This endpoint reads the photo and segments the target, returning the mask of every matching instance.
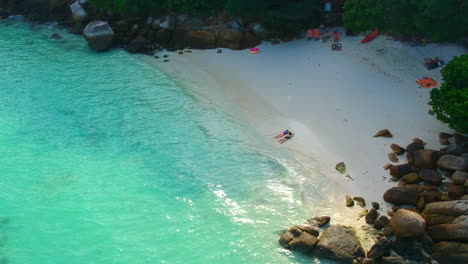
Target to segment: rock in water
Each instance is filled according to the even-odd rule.
[[[88,24],[83,31],[83,35],[91,48],[97,51],[104,51],[110,48],[112,44],[114,33],[112,29],[107,22],[101,21],[93,21]]]
[[[392,138],[393,136],[389,130],[388,129],[384,129],[379,131],[373,136],[376,137],[383,137]]]
[[[62,36],[57,33],[55,33],[51,35],[50,39],[53,40],[58,40],[62,39]]]
[[[395,154],[398,155],[404,154],[406,150],[400,146],[396,144],[391,144],[390,147]]]
[[[399,205],[403,204],[412,205],[416,205],[419,199],[417,190],[416,188],[398,187],[392,187],[385,192],[383,197],[385,201],[394,204]]]
[[[392,217],[390,220],[390,224],[395,234],[399,237],[416,237],[420,236],[425,233],[426,225],[425,220],[418,214],[408,210],[404,209],[399,209]]]
[[[76,22],[81,22],[87,18],[87,14],[86,10],[81,6],[81,4],[77,1],[70,5],[70,9],[72,14],[73,20]]]
[[[456,170],[464,171],[468,171],[468,159],[467,159],[453,155],[443,155],[437,162],[437,166],[442,169],[452,171],[458,171]]]
[[[342,174],[344,174],[346,171],[346,166],[344,162],[338,162],[340,163],[336,164],[335,169],[341,173]]]
[[[302,225],[298,225],[290,228],[281,236],[279,240],[279,244],[283,247],[289,249],[297,250],[305,252],[308,252],[313,250],[318,241],[317,237],[319,233],[315,228],[311,226]]]
[[[318,256],[338,261],[342,263],[353,263],[353,259],[365,256],[365,254],[362,248],[359,240],[354,230],[350,227],[341,226],[337,225],[338,226],[331,226],[323,231],[320,237],[320,239],[316,247],[316,253]]]
[[[329,223],[330,221],[330,217],[328,216],[320,216],[318,217],[314,217],[307,220],[307,224],[308,223],[312,226],[322,227]]]
[[[346,201],[346,206],[349,207],[354,206],[354,200],[349,196],[347,196],[345,197]]]

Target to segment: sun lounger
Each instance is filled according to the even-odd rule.
[[[308,29],[307,32],[307,39],[309,40],[313,38],[313,30],[312,29]]]
[[[428,88],[432,88],[438,86],[438,83],[434,80],[433,79],[428,77],[424,77],[416,81],[421,87]]]
[[[320,36],[321,34],[319,29],[314,29],[313,32],[313,36],[315,40],[319,40],[320,38]]]
[[[335,51],[341,51],[342,49],[342,44],[340,43],[332,43],[331,49]]]
[[[334,32],[333,35],[333,41],[335,42],[339,42],[340,40],[340,33],[338,32]]]

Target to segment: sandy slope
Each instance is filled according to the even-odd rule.
[[[224,50],[220,55],[215,50],[195,51],[181,55],[170,55],[170,63],[158,63],[160,68],[172,76],[177,76],[181,82],[190,81],[207,86],[220,86],[225,88],[219,96],[220,104],[225,100],[235,100],[265,137],[270,137],[277,131],[288,128],[296,132],[294,140],[278,147],[289,149],[296,152],[307,162],[307,156],[319,160],[320,170],[349,194],[364,197],[369,202],[374,201],[383,202],[382,196],[384,191],[395,184],[388,181],[387,173],[382,168],[388,161],[386,154],[391,152],[389,145],[395,143],[405,146],[416,136],[428,142],[428,147],[439,148],[437,134],[441,131],[451,131],[428,113],[429,90],[421,88],[414,81],[423,76],[429,76],[440,82],[440,69],[429,71],[422,66],[423,58],[438,56],[447,62],[454,56],[466,52],[463,48],[451,45],[430,45],[423,47],[414,47],[380,36],[372,42],[364,45],[358,43],[363,36],[342,38],[343,51],[339,52],[330,50],[330,43],[300,40],[274,45],[267,43],[260,45],[261,53],[253,55],[245,51]],[[334,170],[334,165],[340,161],[345,161],[348,167],[348,173],[354,180],[345,177]],[[371,137],[375,132],[386,127],[395,135],[393,139]],[[337,197],[340,204],[344,202],[344,197]]]

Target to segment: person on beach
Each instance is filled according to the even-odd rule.
[[[289,134],[290,132],[288,129],[282,132],[278,135],[273,138],[278,139],[284,136]]]
[[[278,141],[279,144],[282,144],[289,140],[293,137],[294,137],[294,134],[291,132],[290,131],[287,135],[280,139]]]

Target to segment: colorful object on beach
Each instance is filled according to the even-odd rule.
[[[308,40],[313,39],[317,40],[320,39],[320,34],[321,36],[320,29],[308,29],[307,32],[307,38]]]
[[[340,33],[336,31],[333,33],[333,41],[335,42],[339,42],[340,40]]]
[[[249,49],[249,52],[253,54],[256,54],[260,52],[261,51],[257,48],[253,48]]]
[[[376,29],[374,30],[364,38],[361,42],[362,44],[367,43],[371,41],[377,37],[379,33],[379,31],[380,30]]]
[[[441,60],[437,57],[434,58],[436,59],[428,58],[424,58],[424,63],[425,67],[429,70],[432,70],[436,68],[441,67],[446,64]]]
[[[427,77],[423,77],[423,78],[416,81],[419,85],[425,88],[432,88],[438,86],[438,83],[434,80],[431,78]]]

